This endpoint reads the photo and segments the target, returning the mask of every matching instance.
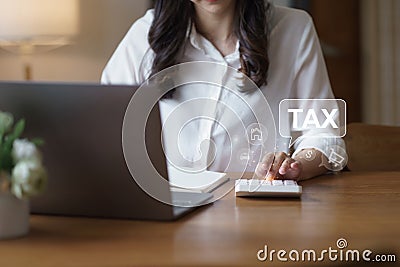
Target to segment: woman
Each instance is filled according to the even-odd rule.
[[[102,83],[125,84],[141,84],[149,77],[166,68],[182,62],[195,61],[208,61],[222,63],[239,70],[253,80],[268,97],[269,103],[276,122],[278,120],[279,104],[282,99],[334,99],[331,89],[325,65],[319,44],[311,18],[303,11],[280,7],[274,7],[262,0],[157,0],[155,7],[135,23],[117,49],[104,70],[102,78]],[[258,176],[274,179],[283,179],[304,180],[323,174],[328,170],[320,162],[330,156],[326,151],[326,138],[304,138],[295,144],[295,150],[292,156],[288,155],[289,146],[282,146],[283,139],[278,140],[278,146],[282,152],[267,154],[255,170]],[[334,143],[344,148],[343,141],[339,139]],[[223,150],[224,144],[216,142],[216,146]],[[306,156],[311,154],[315,160],[310,160]]]

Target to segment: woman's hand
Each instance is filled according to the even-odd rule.
[[[277,153],[269,153],[265,155],[262,161],[258,166],[256,170],[256,175],[262,178],[266,178],[268,180],[280,179],[289,180],[299,180],[302,172],[303,166],[301,162],[292,158],[282,151]]]
[[[284,152],[270,153],[265,156],[262,161],[258,166],[256,170],[256,175],[261,178],[265,178],[268,180],[280,179],[293,180],[299,181],[309,179],[327,172],[327,169],[321,163],[324,156],[320,151],[313,149],[304,149],[297,154],[293,159]],[[311,160],[307,158],[307,154],[311,153],[315,154],[314,155]]]

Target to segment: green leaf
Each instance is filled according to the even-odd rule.
[[[8,172],[11,172],[13,166],[13,162],[11,154],[12,149],[12,145],[11,138],[7,138],[1,150],[2,157],[1,164],[1,169],[2,169]]]
[[[12,153],[13,145],[14,141],[19,138],[22,134],[24,130],[25,126],[25,120],[21,118],[16,124],[12,133],[6,136],[2,145],[0,148],[1,160],[0,168],[8,172],[11,172],[14,164],[11,153]]]
[[[22,134],[25,128],[25,121],[26,120],[22,119],[20,120],[16,123],[16,124],[14,128],[13,134],[14,140],[19,138]]]
[[[2,169],[3,161],[3,152],[2,154],[3,146],[2,148],[3,140],[3,134],[0,134],[0,172],[3,168]]]
[[[39,138],[35,138],[29,141],[31,142],[37,147],[42,146],[46,143],[45,142],[43,139]]]

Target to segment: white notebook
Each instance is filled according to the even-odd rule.
[[[197,173],[190,173],[181,171],[173,167],[168,167],[168,174],[172,192],[173,191],[188,192],[209,193],[221,185],[225,183],[229,180],[225,173],[220,173],[208,171]]]

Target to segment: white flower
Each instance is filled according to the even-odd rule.
[[[0,112],[0,133],[4,133],[3,134],[10,130],[13,124],[14,120],[13,116],[10,113]]]
[[[26,198],[37,195],[43,191],[47,180],[47,175],[45,170],[39,161],[32,160],[25,160],[19,162],[14,168],[12,172],[11,184],[11,192],[17,197],[21,199]]]
[[[18,139],[14,141],[13,145],[12,156],[15,163],[17,163],[21,161],[28,160],[34,161],[41,162],[41,156],[39,151],[36,146],[32,143],[25,139],[22,140]]]

